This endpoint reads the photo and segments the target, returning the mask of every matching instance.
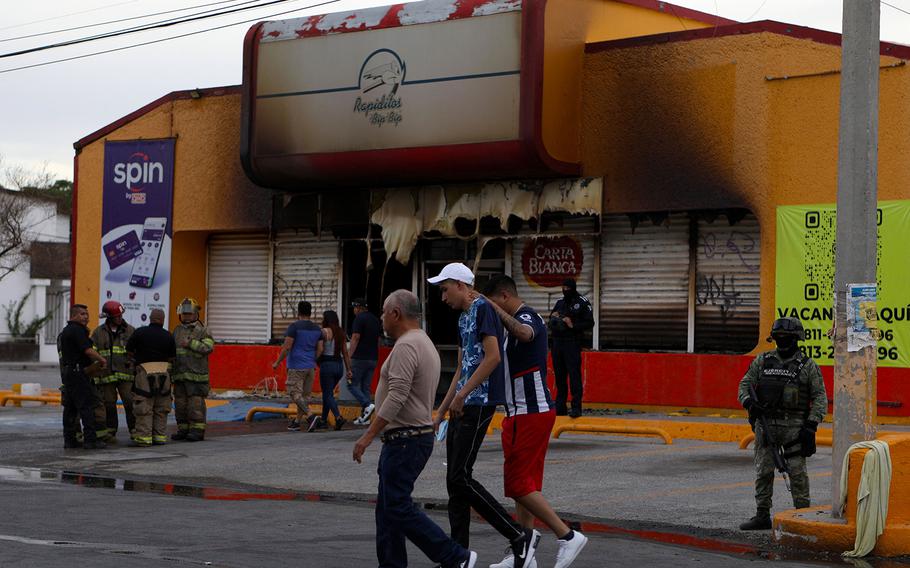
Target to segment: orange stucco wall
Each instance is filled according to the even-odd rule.
[[[264,230],[269,226],[271,199],[269,191],[249,183],[239,162],[240,94],[232,93],[219,96],[204,96],[200,99],[178,98],[164,103],[83,147],[77,155],[77,190],[75,240],[76,251],[74,301],[87,304],[92,315],[98,313],[102,188],[105,141],[165,138],[176,138],[174,188],[172,273],[170,300],[172,307],[184,296],[193,296],[205,305],[206,291],[206,242],[209,232]]]
[[[577,162],[581,159],[578,127],[582,110],[582,71],[584,44],[630,37],[703,28],[709,24],[677,15],[668,11],[659,11],[624,3],[601,0],[551,0],[546,4],[542,134],[544,144],[551,156],[562,161]]]
[[[604,177],[604,214],[731,207],[746,207],[756,214],[761,227],[761,329],[768,329],[774,317],[776,206],[836,202],[839,99],[839,75],[829,73],[840,68],[840,47],[766,32],[624,47],[590,46],[585,56],[582,135],[584,175]],[[898,67],[881,70],[879,181],[879,199],[910,199],[910,164],[906,160],[910,122],[910,68]],[[894,64],[895,58],[882,57],[882,65]]]

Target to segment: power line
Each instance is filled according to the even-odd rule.
[[[901,8],[895,5],[889,3],[883,0],[880,0],[880,3],[893,9],[908,15],[910,15],[910,11]]]
[[[0,59],[68,46],[135,33],[182,24],[205,19],[268,6],[295,0],[271,0],[254,6],[236,7],[220,11],[216,9],[203,11],[183,18],[175,18],[133,27],[57,43],[0,54]],[[237,6],[254,2],[259,0],[247,0]]]
[[[763,0],[759,6],[756,9],[745,21],[750,21],[760,12],[767,2],[767,0]]]
[[[338,2],[341,0],[326,0],[326,1],[299,8],[242,21],[223,25],[160,39],[110,49],[91,53],[34,64],[17,67],[8,69],[0,70],[0,74],[44,66],[86,58],[109,53],[121,51],[154,44],[226,28],[258,21],[292,13]]]
[[[128,0],[128,1],[111,4],[91,9],[79,11],[47,18],[25,22],[8,26],[0,27],[0,30],[12,29],[26,26],[38,23],[42,23],[55,20],[66,18],[71,16],[84,14],[133,3],[134,3],[140,0]]]
[[[0,43],[66,32],[113,24],[128,21],[147,18],[162,15],[195,9],[219,4],[223,4],[238,1],[236,0],[221,0],[216,2],[154,13],[107,21],[68,28],[64,28],[51,31],[42,32],[15,37],[0,39]]]

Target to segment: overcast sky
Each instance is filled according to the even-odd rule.
[[[243,20],[288,18],[391,3],[383,0],[337,0],[318,8],[270,18],[274,14],[313,4],[320,0],[296,0],[201,22],[24,55],[0,59],[0,153],[6,165],[17,164],[39,169],[44,163],[57,178],[72,179],[73,142],[169,92],[191,88],[240,84],[243,36],[252,22],[157,44],[62,63],[9,72],[3,70],[162,38]],[[189,13],[162,15],[149,20],[123,22],[104,27],[9,41],[10,38],[211,3],[216,0],[45,0],[29,2],[0,0],[0,54],[21,50]],[[770,19],[840,32],[842,0],[680,0],[673,3],[741,21]],[[910,45],[910,15],[887,5],[881,4],[881,39]],[[888,0],[888,4],[910,12],[910,0]],[[243,0],[233,0],[234,4],[223,3],[196,11],[234,5]]]

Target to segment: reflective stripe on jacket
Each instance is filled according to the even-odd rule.
[[[214,349],[214,340],[204,324],[199,321],[189,324],[180,324],[175,328],[173,335],[178,347],[176,351],[177,355],[170,373],[172,381],[178,382],[182,381],[205,382],[209,381],[208,357]],[[186,346],[180,346],[186,341]]]
[[[134,371],[127,357],[126,344],[135,330],[132,326],[125,322],[114,333],[105,323],[96,327],[91,336],[96,351],[108,361],[107,365],[94,379],[96,384],[114,383],[120,381],[133,381]]]

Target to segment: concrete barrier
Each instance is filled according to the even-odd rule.
[[[616,426],[582,423],[571,423],[554,427],[552,434],[553,438],[559,438],[563,433],[568,432],[597,433],[627,435],[642,436],[656,436],[662,438],[666,445],[673,445],[672,439],[668,433],[660,428],[625,425]]]
[[[13,394],[4,394],[0,396],[0,407],[5,406],[8,401],[16,402],[29,401],[33,401],[46,403],[59,404],[61,403],[61,397],[57,396],[37,395],[37,396]]]
[[[846,507],[843,519],[833,519],[830,506],[785,511],[774,516],[773,536],[778,542],[787,546],[840,553],[853,549],[856,533],[857,495],[863,463],[868,448],[852,451],[849,457],[848,484]],[[892,462],[892,475],[889,499],[889,508],[885,528],[871,554],[884,557],[904,556],[910,554],[910,435],[906,434],[881,435],[879,439],[888,444]]]

